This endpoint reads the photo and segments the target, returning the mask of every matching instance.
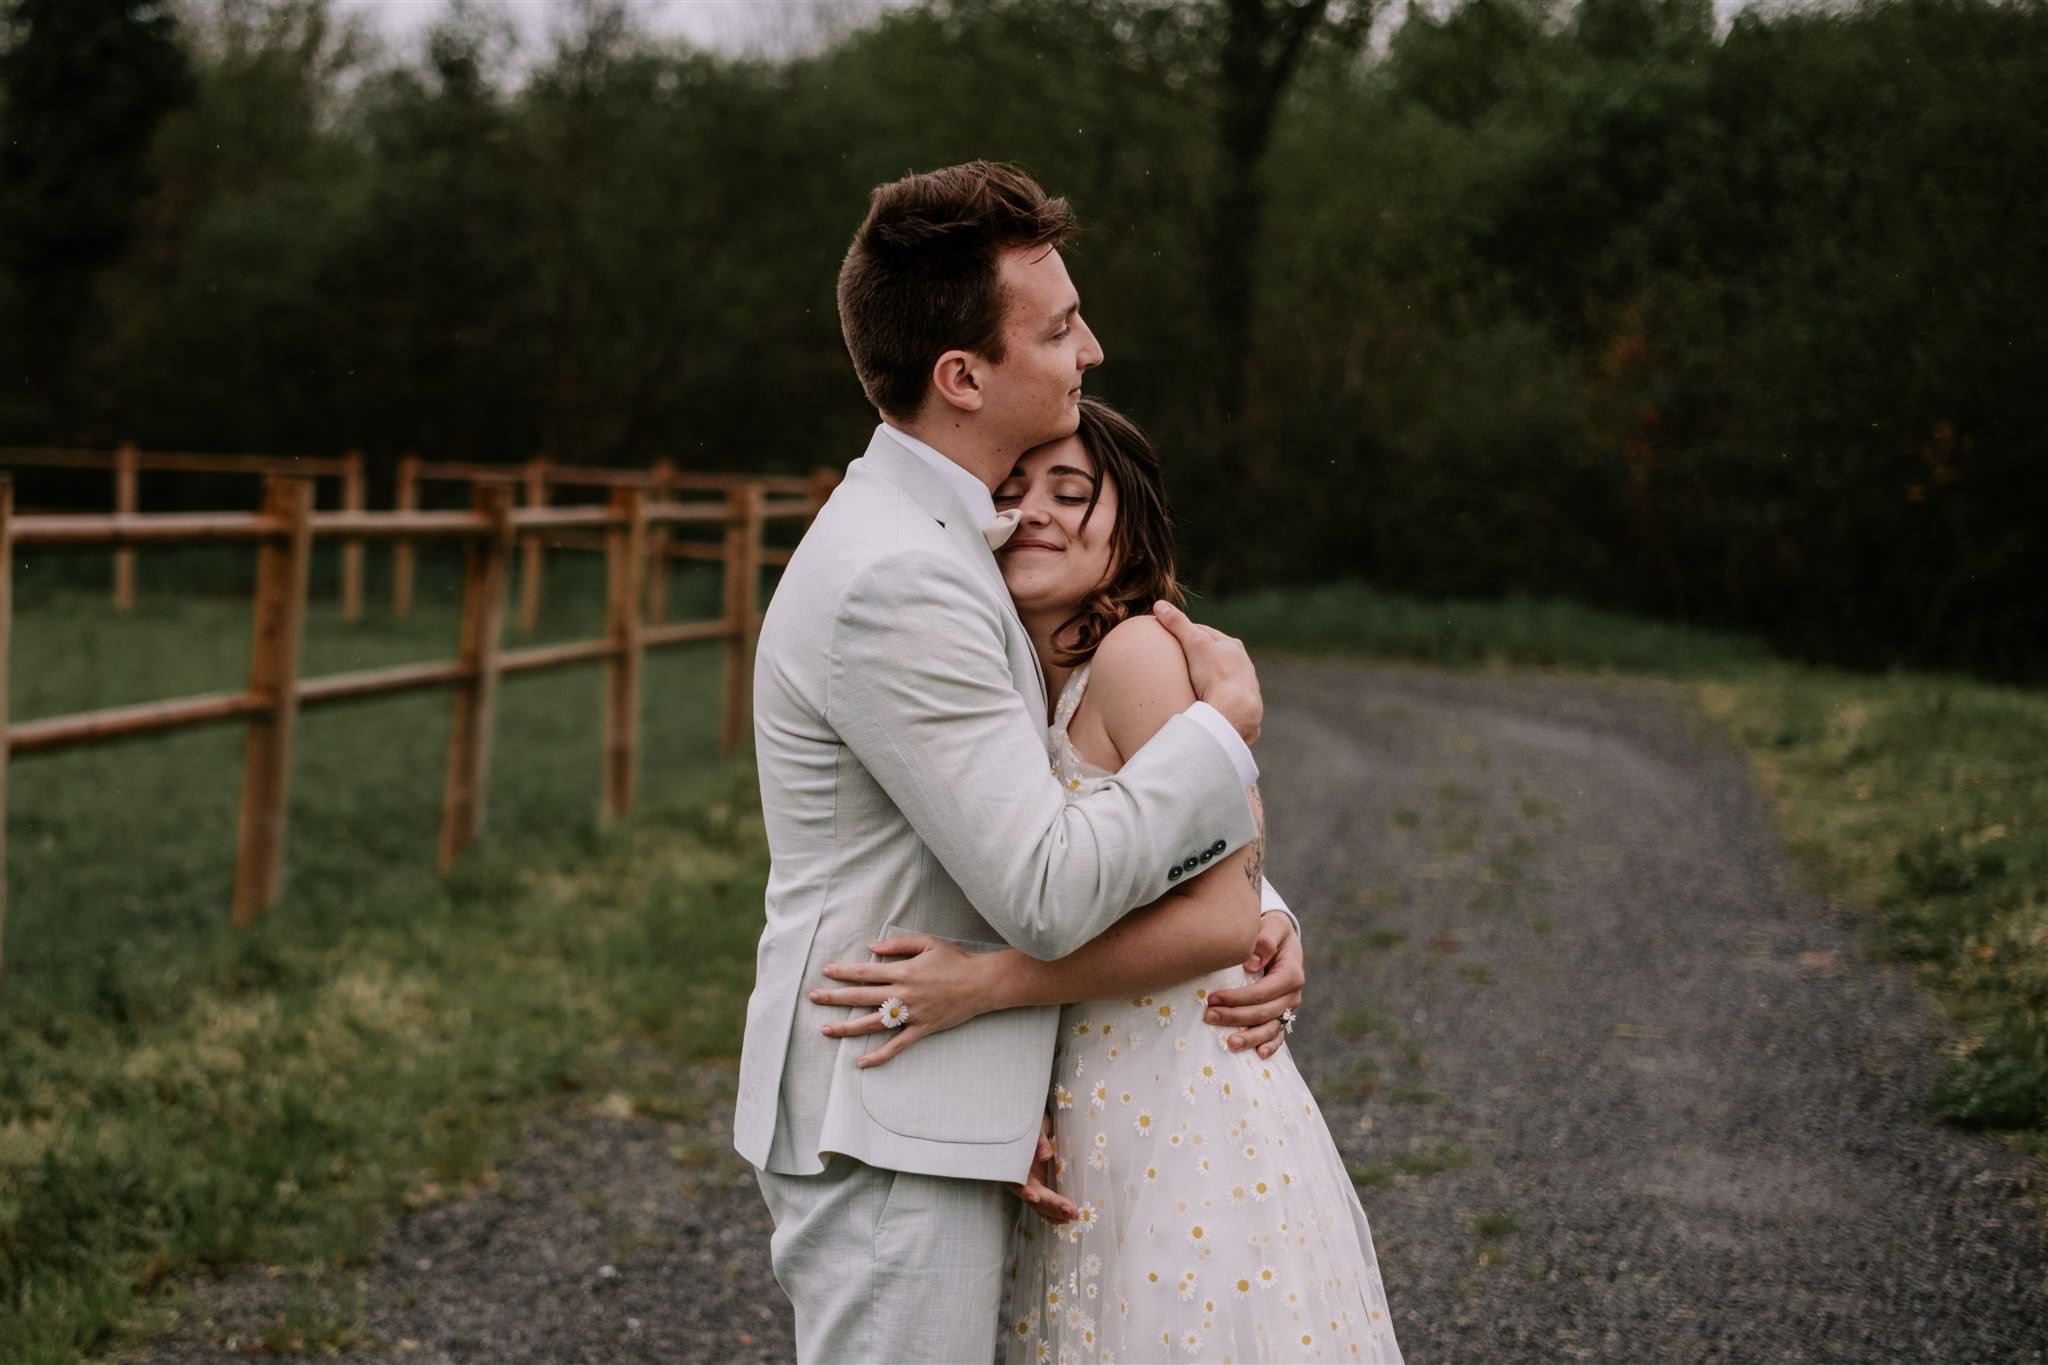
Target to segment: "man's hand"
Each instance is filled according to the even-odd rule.
[[[1285,1025],[1281,1013],[1299,1007],[1306,978],[1301,944],[1292,919],[1283,912],[1271,911],[1264,913],[1252,953],[1243,966],[1248,973],[1263,970],[1265,974],[1243,986],[1210,993],[1204,1020],[1209,1023],[1239,1028],[1226,1042],[1233,1052],[1254,1046],[1261,1058],[1269,1058],[1283,1045]]]
[[[1161,601],[1154,604],[1153,614],[1180,643],[1187,660],[1188,674],[1198,699],[1216,708],[1248,744],[1256,743],[1263,722],[1263,702],[1256,672],[1241,641],[1195,622],[1171,603]]]
[[[1078,1217],[1078,1211],[1071,1201],[1052,1189],[1050,1183],[1054,1147],[1051,1137],[1051,1119],[1048,1115],[1043,1118],[1035,1156],[1025,1184],[1009,1186],[1010,1190],[1028,1205],[1047,1223],[1058,1227]]]

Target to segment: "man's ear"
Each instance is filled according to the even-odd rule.
[[[984,361],[977,353],[961,349],[944,352],[934,365],[931,377],[932,388],[941,400],[958,410],[968,412],[978,411],[982,407],[984,399],[981,377]]]

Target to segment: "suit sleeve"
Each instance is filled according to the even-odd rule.
[[[1175,716],[1099,791],[1070,800],[1049,768],[1043,719],[1031,716],[1014,683],[1003,641],[1002,610],[967,565],[930,553],[894,556],[871,565],[845,587],[835,614],[827,713],[832,725],[989,924],[1010,944],[1040,959],[1064,956],[1103,931],[1130,909],[1159,898],[1181,880],[1254,838],[1256,831],[1241,779],[1220,744],[1186,716]]]

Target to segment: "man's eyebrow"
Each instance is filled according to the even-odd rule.
[[[1048,318],[1048,326],[1057,327],[1064,324],[1077,315],[1080,307],[1078,297]]]

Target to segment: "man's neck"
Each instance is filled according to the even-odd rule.
[[[963,421],[921,417],[904,421],[893,417],[886,419],[891,425],[931,447],[981,481],[992,490],[1007,478],[1016,461],[1016,452],[997,447],[969,424]]]

